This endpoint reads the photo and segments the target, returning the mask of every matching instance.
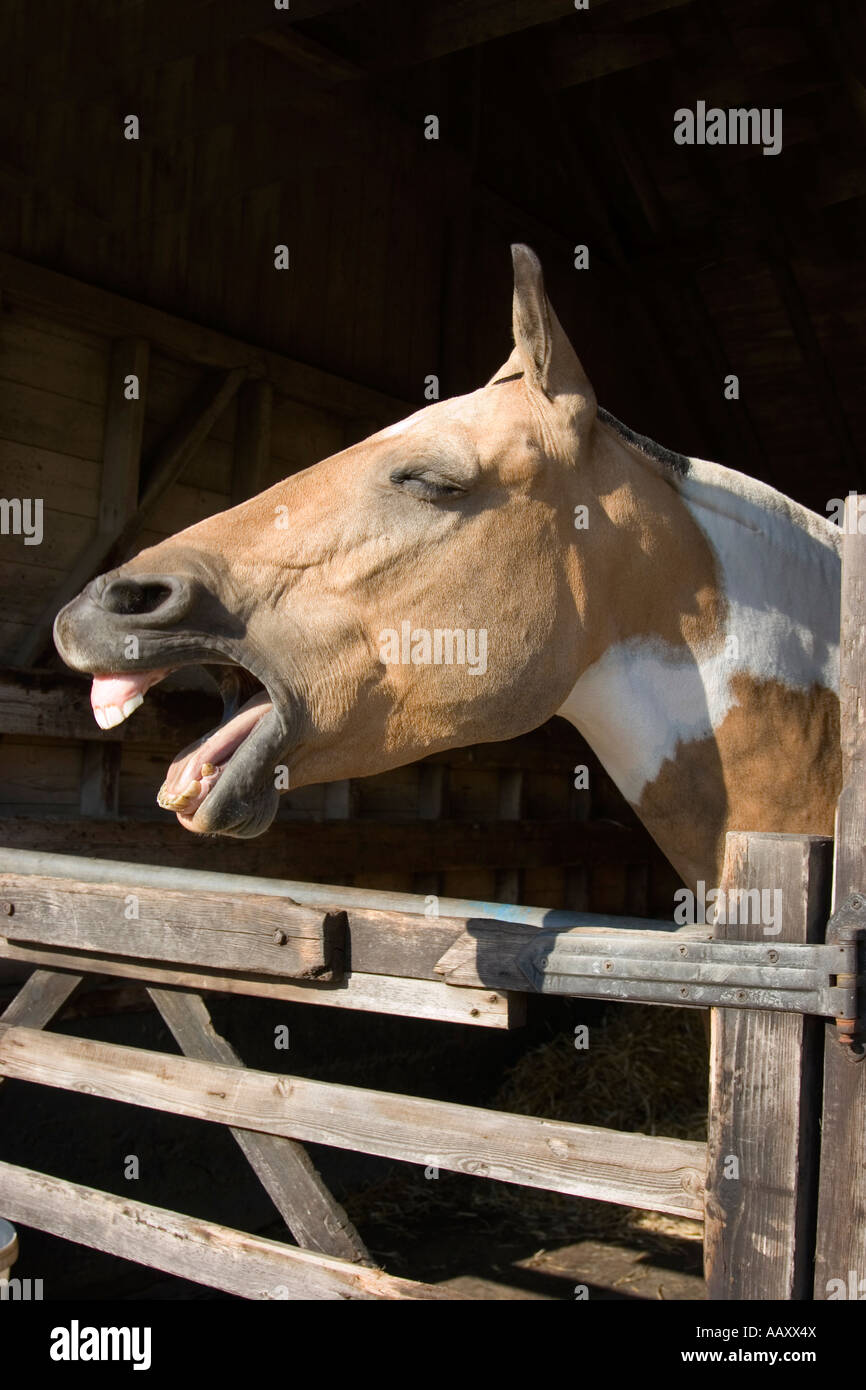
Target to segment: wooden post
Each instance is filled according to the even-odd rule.
[[[119,742],[102,744],[95,742],[84,742],[82,772],[80,782],[80,810],[83,817],[101,819],[116,819],[118,815],[122,746]]]
[[[705,1257],[709,1299],[804,1299],[810,1296],[818,1138],[817,1134],[821,1025],[816,1018],[754,1010],[716,1009],[712,1011]],[[739,890],[737,916],[743,916],[744,892],[770,893],[756,914],[752,898],[746,924],[716,924],[717,938],[766,941],[770,968],[774,941],[821,941],[827,916],[832,842],[825,837],[729,832],[722,886],[730,918],[731,890]]]
[[[234,506],[257,494],[264,489],[270,461],[271,422],[273,402],[273,386],[266,379],[256,379],[244,383],[239,391],[231,486],[231,505]]]
[[[866,1060],[837,1040],[835,1023],[826,1024],[822,1130],[814,1299],[866,1298]],[[840,666],[841,737],[843,761],[843,788],[837,808],[833,890],[834,911],[853,893],[866,895],[866,632],[866,544],[856,528],[859,497],[849,497],[846,505],[843,556]]]
[[[230,1131],[301,1247],[363,1264],[372,1263],[361,1238],[344,1210],[326,1187],[301,1144],[285,1137],[259,1133],[235,1126]],[[182,991],[150,988],[148,992],[185,1055],[196,1059],[222,1062],[230,1066],[244,1066],[231,1045],[215,1031],[206,1005],[199,995]]]

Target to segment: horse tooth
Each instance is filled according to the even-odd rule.
[[[211,776],[216,770],[215,766],[209,762],[207,762],[201,765],[200,775],[204,777]]]
[[[111,705],[106,706],[102,706],[102,711],[104,722],[101,726],[105,729],[111,729],[123,722],[124,716],[121,710],[117,706]]]
[[[125,701],[122,707],[122,716],[125,721],[143,702],[144,697],[141,693],[137,693]]]
[[[104,730],[110,726],[107,723],[103,709],[100,707],[94,707],[93,710],[94,717],[100,728]]]

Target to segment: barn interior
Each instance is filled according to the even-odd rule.
[[[91,578],[139,549],[250,496],[423,406],[433,376],[444,398],[484,383],[510,352],[511,241],[528,242],[542,259],[550,298],[608,411],[668,447],[752,474],[821,513],[863,482],[866,398],[861,386],[866,298],[866,16],[854,0],[593,0],[584,11],[569,0],[385,0],[216,3],[212,0],[57,0],[48,24],[40,7],[7,0],[0,21],[6,63],[0,157],[0,494],[44,503],[41,544],[4,525],[0,553],[0,843],[12,847],[577,910],[669,917],[677,878],[580,736],[560,719],[511,742],[453,750],[377,777],[287,792],[272,830],[255,841],[198,840],[155,804],[168,760],[212,722],[206,694],[189,701],[177,675],[124,725],[105,733],[92,720],[86,682],[63,668],[50,643],[55,612]],[[505,1066],[585,1013],[539,1010],[527,1033],[504,1036],[369,1016],[335,1029],[323,1063],[319,1018],[299,1024],[298,1066],[316,1075],[363,1047],[362,1067],[403,1058],[416,1088],[444,1096],[458,1066],[479,1091],[495,1092]],[[676,144],[674,111],[708,105],[781,110],[783,148]],[[159,1036],[136,990],[103,990],[68,1026]],[[184,1150],[186,1127],[168,1119],[150,1149],[183,1153],[184,1185],[200,1160],[216,1184],[214,1150]],[[571,1272],[503,1281],[496,1296],[561,1297]],[[256,1047],[250,1004],[232,1002],[222,1021]],[[76,1276],[98,1292],[117,1275],[91,1256]],[[94,1157],[70,1108],[73,1156],[91,1179]],[[138,406],[126,410],[116,387],[132,372],[142,382]]]

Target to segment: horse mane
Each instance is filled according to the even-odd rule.
[[[659,444],[648,437],[636,433],[607,411],[598,406],[597,414],[602,423],[614,429],[626,442],[651,459],[661,464],[681,478],[686,476],[689,470],[690,461],[688,457]]]

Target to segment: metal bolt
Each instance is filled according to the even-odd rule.
[[[860,910],[863,906],[863,898],[855,893],[850,900],[850,905],[853,910]]]
[[[480,1010],[479,1012],[478,1008],[473,1007],[470,1011],[470,1016],[475,1017],[479,1016]]]
[[[605,971],[611,971],[614,969],[614,965],[612,961],[605,961],[603,967]]]
[[[546,969],[549,964],[549,956],[545,955],[540,958],[538,963],[541,970]]]
[[[288,939],[287,935],[283,930],[278,928],[274,931],[273,940],[275,945],[280,946],[285,945]]]
[[[775,963],[779,958],[779,953],[775,950],[770,950],[768,953],[768,958],[770,962]]]
[[[14,903],[10,902],[5,902],[3,906],[4,913],[9,916],[14,915]]]
[[[688,989],[686,986],[682,986],[679,992],[681,997],[688,997]]]
[[[678,947],[678,954],[681,956],[685,956],[687,953],[687,947],[683,945]]]
[[[488,997],[488,1001],[490,1004],[494,1004],[498,1002],[498,997],[496,994],[492,994]]]

